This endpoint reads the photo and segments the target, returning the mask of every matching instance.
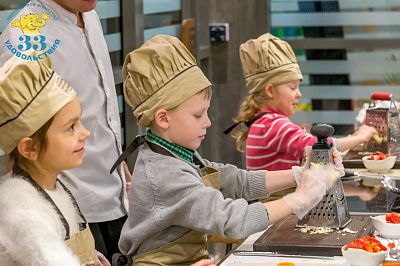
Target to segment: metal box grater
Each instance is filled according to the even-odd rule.
[[[400,150],[400,122],[399,113],[393,100],[392,99],[392,94],[385,92],[375,92],[371,94],[370,103],[369,107],[366,112],[366,118],[365,123],[366,125],[375,127],[378,132],[378,137],[376,138],[373,137],[365,146],[365,150],[373,152],[380,151],[384,153],[397,154]],[[390,108],[380,108],[376,106],[375,100],[390,101]]]
[[[342,182],[341,182],[340,177],[323,198],[319,204],[310,211],[297,223],[297,227],[311,226],[331,228],[343,228],[351,221],[346,200],[344,194]],[[311,129],[310,133],[318,138],[317,142],[313,145],[310,161],[306,167],[309,168],[311,163],[324,164],[333,163],[332,144],[326,139],[334,133],[334,129],[331,125],[325,124],[316,124]]]

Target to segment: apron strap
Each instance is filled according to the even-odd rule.
[[[166,156],[175,157],[170,151],[163,147],[152,142],[146,140],[146,141],[148,145],[152,151]],[[194,154],[193,160],[195,164],[200,165],[200,168],[206,167],[202,161],[195,155]]]
[[[136,136],[135,138],[125,151],[121,154],[110,170],[110,174],[112,174],[115,169],[132,153],[140,146],[146,141],[145,136],[141,135],[143,136]]]
[[[47,194],[43,188],[38,185],[36,181],[25,171],[19,167],[15,164],[13,168],[13,172],[20,178],[26,181],[32,185],[55,209],[59,216],[62,222],[66,232],[65,240],[69,239],[70,237],[70,230],[69,225],[67,221],[60,210],[51,197]]]
[[[80,223],[80,231],[87,228],[86,227],[87,222],[78,205],[76,200],[70,191],[63,183],[60,179],[57,179],[57,181],[63,188],[66,193],[71,197],[74,207],[77,209],[80,216],[83,221],[83,223]]]
[[[70,238],[70,228],[68,223],[66,219],[58,207],[53,200],[43,188],[25,171],[16,165],[14,165],[13,170],[14,173],[20,178],[28,182],[51,204],[58,214],[63,224],[64,228],[66,232],[65,240],[71,239]],[[72,194],[66,187],[58,178],[56,182],[59,182],[66,193],[71,197],[73,204],[77,209],[80,215],[84,222],[84,224],[80,223],[79,226],[79,230],[82,230],[86,228],[86,220],[81,212],[79,207],[75,199]]]
[[[252,118],[247,121],[241,121],[237,122],[226,129],[225,129],[223,133],[226,135],[227,135],[235,128],[240,124],[245,124],[248,128],[257,120],[261,117],[270,112],[263,112],[259,113]]]
[[[169,150],[146,139],[144,135],[140,135],[142,136],[136,136],[135,138],[125,151],[121,154],[117,160],[113,165],[110,171],[110,174],[117,168],[119,164],[120,164],[132,153],[140,146],[144,144],[146,142],[152,151],[163,155],[168,156],[175,157]],[[204,163],[199,159],[195,156],[193,157],[195,164],[197,164],[201,166],[201,168],[205,167]]]

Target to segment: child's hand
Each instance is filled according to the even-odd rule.
[[[345,175],[344,167],[343,164],[342,157],[339,151],[335,148],[334,147],[333,153],[333,157],[334,165],[337,172],[338,170],[339,176],[340,177],[341,177]]]
[[[201,260],[191,265],[192,266],[216,266],[216,263],[215,265],[214,260],[210,259],[204,259],[202,260]]]
[[[292,168],[293,176],[297,186],[298,186],[301,181],[303,174],[306,169],[305,166],[309,164],[309,162],[312,150],[311,146],[306,146],[305,151],[306,161],[303,166],[299,167],[300,166],[293,166]],[[342,158],[340,154],[336,148],[333,148],[333,159],[335,168],[338,173],[339,178],[340,177],[345,175],[344,168],[342,161]],[[312,165],[309,166],[312,167]]]
[[[306,169],[303,174],[301,181],[294,192],[287,195],[283,197],[288,206],[292,209],[299,219],[302,219],[307,213],[310,210],[320,202],[327,191],[330,187],[332,183],[332,172],[328,168],[329,166],[332,170],[334,165],[330,165],[317,168]]]
[[[368,142],[371,138],[373,135],[378,134],[377,130],[373,127],[371,127],[366,125],[362,125],[353,135],[354,136],[358,136],[361,138],[362,142]]]
[[[305,160],[303,166],[293,166],[292,169],[293,177],[296,183],[296,186],[298,186],[301,181],[302,176],[306,168],[305,167],[310,164],[309,163],[312,150],[312,147],[310,146],[306,146],[304,152],[304,156]]]
[[[107,259],[102,253],[96,250],[96,254],[97,258],[95,261],[95,262],[94,266],[111,266],[110,262]]]

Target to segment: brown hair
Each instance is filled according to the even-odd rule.
[[[47,148],[48,141],[47,138],[47,134],[48,130],[52,123],[54,118],[54,116],[46,122],[43,126],[32,135],[30,137],[32,140],[32,145],[36,146],[38,150],[39,154]],[[15,167],[23,168],[27,168],[23,166],[25,166],[30,163],[29,159],[26,158],[19,153],[18,148],[16,148],[8,155],[7,162],[7,167],[10,172]]]
[[[266,105],[267,99],[264,89],[253,94],[248,95],[243,101],[240,106],[238,114],[234,119],[235,122],[243,121],[247,121],[253,118],[258,110],[262,107]],[[242,126],[235,130],[232,136],[236,142],[236,147],[238,151],[244,151],[245,147],[245,143],[248,135],[249,128]]]

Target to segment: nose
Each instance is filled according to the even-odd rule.
[[[297,92],[297,96],[296,94],[297,98],[301,98],[302,96],[302,94],[300,88],[298,88]]]
[[[80,133],[81,137],[80,139],[83,141],[90,137],[91,134],[89,130],[85,128],[83,124],[82,123],[81,135]]]
[[[208,113],[206,117],[205,126],[203,127],[208,128],[211,126],[211,122],[209,118]]]

